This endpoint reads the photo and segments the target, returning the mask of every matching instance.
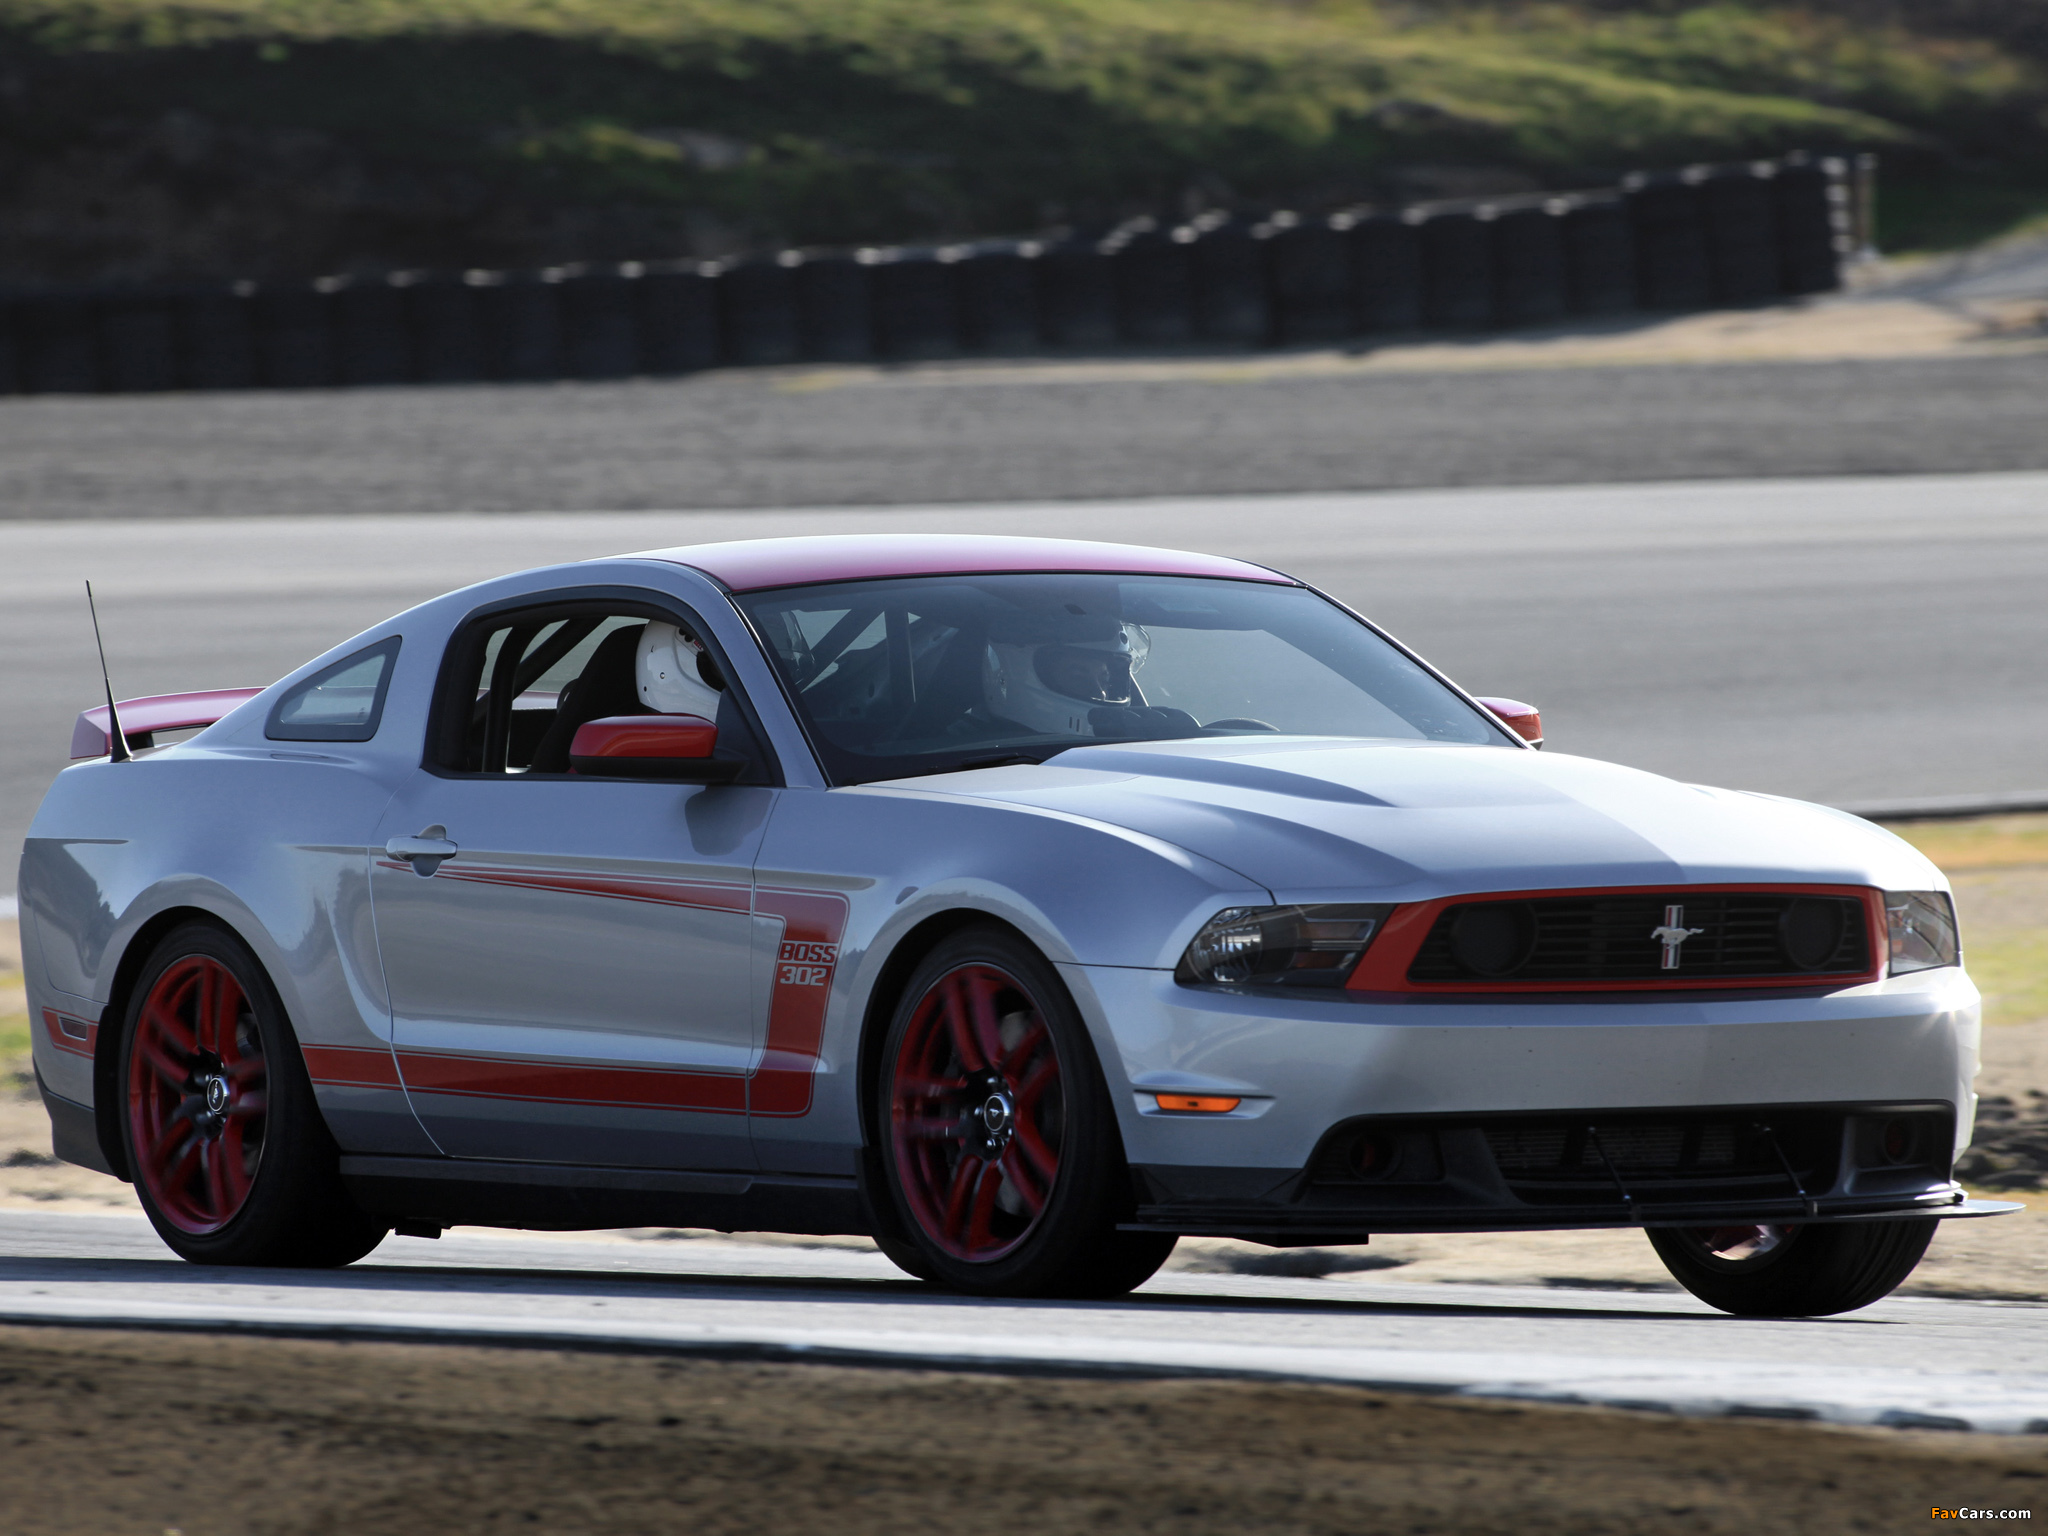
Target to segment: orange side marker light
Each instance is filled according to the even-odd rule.
[[[1154,1096],[1160,1109],[1174,1112],[1226,1113],[1236,1109],[1242,1101],[1239,1097],[1159,1093]]]

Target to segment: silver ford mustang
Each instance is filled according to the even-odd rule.
[[[712,544],[529,571],[447,594],[361,634],[267,689],[153,698],[88,710],[26,842],[19,881],[37,1073],[60,1156],[131,1181],[165,1242],[197,1263],[331,1265],[458,1223],[569,1230],[642,1224],[869,1235],[912,1276],[984,1295],[1107,1295],[1141,1283],[1186,1233],[1287,1245],[1364,1243],[1371,1233],[1639,1226],[1687,1289],[1737,1314],[1819,1315],[1869,1304],[1913,1270],[1941,1216],[1991,1213],[1950,1179],[1971,1127],[1979,1016],[1943,876],[1909,845],[1847,814],[1542,751],[1534,709],[1468,695],[1356,614],[1286,575],[1224,558],[1103,544],[1002,538],[834,537]]]

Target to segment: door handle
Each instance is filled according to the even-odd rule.
[[[428,827],[415,837],[395,837],[387,842],[384,849],[390,858],[410,864],[414,872],[423,877],[433,876],[443,862],[459,853],[459,845],[446,837],[446,827],[436,824]]]

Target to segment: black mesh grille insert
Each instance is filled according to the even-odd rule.
[[[1738,1189],[1760,1197],[1798,1198],[1800,1191],[1825,1192],[1836,1182],[1844,1120],[1838,1113],[1797,1110],[1762,1119],[1735,1112],[1682,1112],[1640,1116],[1496,1121],[1480,1128],[1503,1182],[1525,1203],[1551,1205],[1619,1200],[1624,1192],[1638,1200],[1681,1202],[1725,1197]]]
[[[1440,914],[1408,970],[1409,981],[1421,983],[1476,982],[1662,981],[1678,987],[1697,980],[1781,977],[1794,982],[1868,972],[1871,962],[1864,904],[1856,898],[1772,892],[1678,892],[1550,897],[1510,902],[1454,903]]]
[[[1691,1118],[1676,1122],[1590,1126],[1582,1122],[1497,1124],[1484,1130],[1499,1171],[1512,1183],[1530,1181],[1598,1182],[1610,1178],[1609,1166],[1625,1180],[1657,1179],[1693,1175],[1711,1177],[1776,1176],[1783,1173],[1769,1137],[1752,1124]],[[1810,1154],[1790,1127],[1778,1132],[1781,1142],[1793,1140],[1798,1151]]]

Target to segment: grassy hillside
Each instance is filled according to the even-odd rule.
[[[0,273],[45,277],[184,269],[321,270],[352,265],[497,263],[728,249],[781,241],[825,243],[943,238],[1218,202],[1334,203],[1498,187],[1587,184],[1636,166],[1763,154],[1801,145],[1878,147],[1913,182],[2027,205],[2048,172],[2048,73],[2022,28],[1946,16],[1974,0],[1923,0],[1943,21],[1916,32],[1879,0],[1826,0],[1817,6],[1632,4],[1374,5],[1361,0],[0,0],[0,193],[18,212],[0,228]],[[1923,244],[1961,204],[1952,196],[1900,235]],[[2029,15],[2048,0],[1979,0],[1979,8]]]

